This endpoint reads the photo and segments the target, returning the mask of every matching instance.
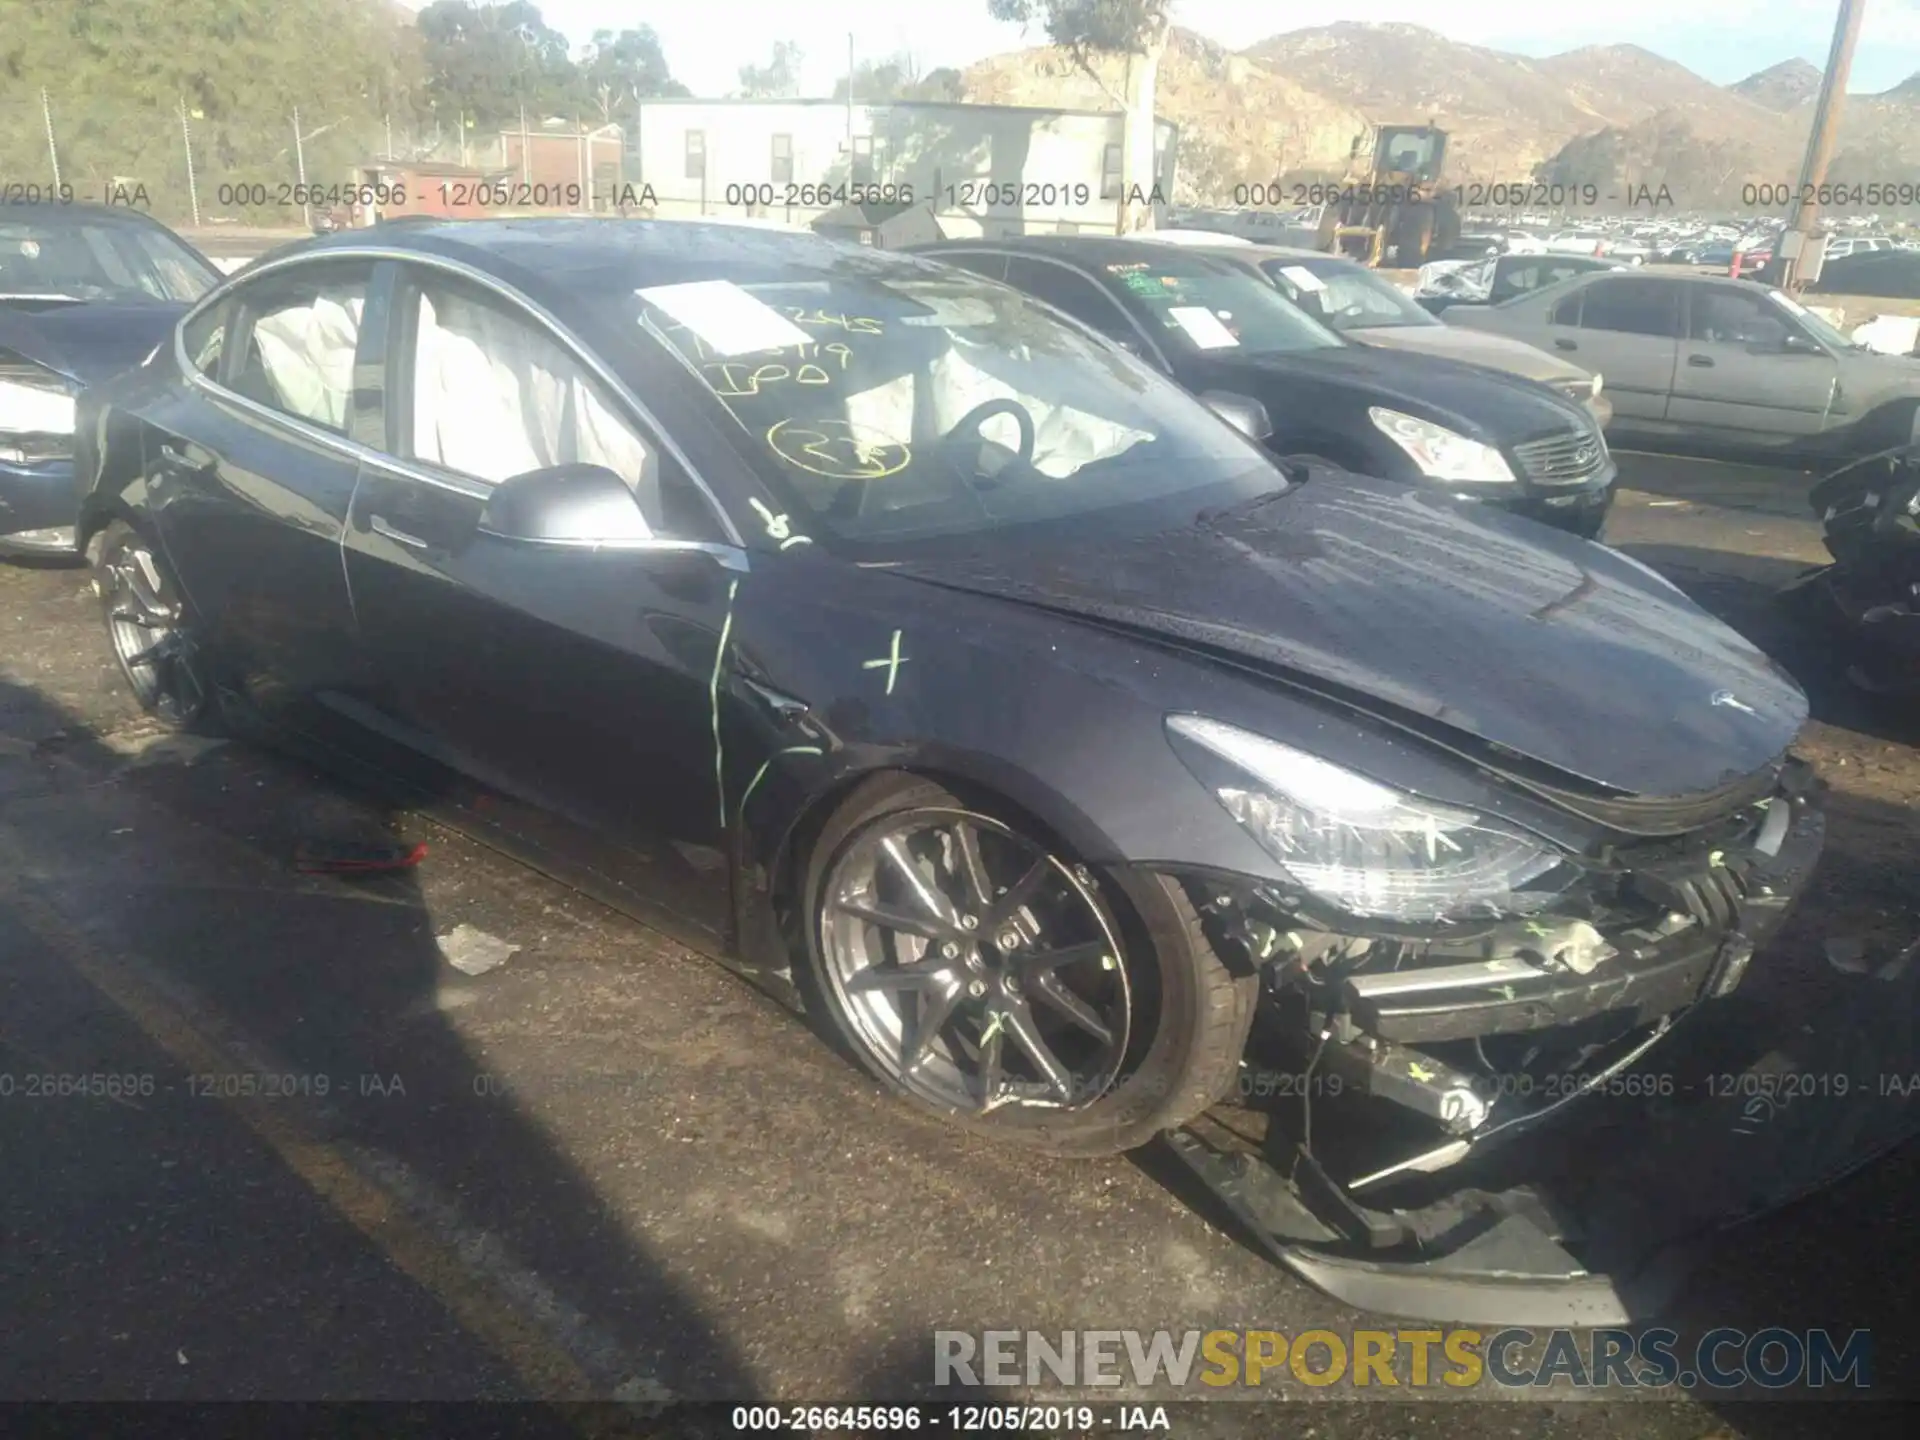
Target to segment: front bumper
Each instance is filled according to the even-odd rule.
[[[0,460],[0,554],[57,554],[73,552],[79,507],[72,460],[58,459],[23,465]]]
[[[1524,481],[1498,497],[1481,491],[1453,491],[1457,500],[1482,503],[1591,539],[1600,533],[1612,503],[1619,473],[1617,465],[1610,457],[1605,465],[1591,477],[1575,485],[1553,488]]]
[[[1671,873],[1650,883],[1692,922],[1579,973],[1456,975],[1443,1002],[1417,988],[1376,1001],[1342,1037],[1326,1023],[1311,1058],[1279,1088],[1273,1108],[1223,1106],[1168,1138],[1174,1155],[1278,1261],[1340,1299],[1362,1308],[1432,1321],[1525,1325],[1625,1324],[1660,1312],[1709,1234],[1815,1190],[1920,1130],[1920,1085],[1889,1092],[1876,1076],[1920,1073],[1920,957],[1888,980],[1842,974],[1827,964],[1815,937],[1770,949],[1810,878],[1824,841],[1824,817],[1803,790],[1767,854],[1738,856],[1739,886]],[[1519,1030],[1577,1036],[1583,1029],[1612,1037],[1538,1087],[1492,1085],[1448,1065],[1458,1048]],[[1342,1102],[1329,1080],[1371,1072]],[[1762,1098],[1784,1092],[1803,1097],[1789,1124],[1779,1122],[1789,1103]],[[1345,1142],[1358,1119],[1374,1126],[1363,1147]]]

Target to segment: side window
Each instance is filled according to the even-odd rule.
[[[235,354],[229,365],[231,389],[255,402],[341,434],[347,432],[353,384],[354,359],[371,268],[369,264],[304,266],[283,275],[269,276],[239,292],[241,316],[232,344]]]
[[[1558,301],[1550,313],[1550,323],[1558,325],[1579,326],[1581,322],[1582,303],[1586,290],[1578,290]]]
[[[1091,280],[1059,265],[1014,256],[1008,263],[1007,283],[1065,312],[1109,337],[1138,342],[1138,336],[1112,299]]]
[[[1787,322],[1762,296],[1746,292],[1701,287],[1692,293],[1689,339],[1700,342],[1781,347],[1788,332]]]
[[[676,464],[629,422],[582,363],[533,318],[517,312],[500,299],[431,277],[406,304],[411,313],[410,403],[403,403],[402,457],[492,484],[535,470],[574,463],[600,464],[620,475],[633,490],[645,520],[656,534],[698,540],[722,538],[709,504]]]
[[[1656,280],[1623,277],[1602,280],[1586,288],[1581,320],[1582,328],[1667,338],[1678,335],[1679,289],[1677,285]]]
[[[230,302],[222,302],[196,315],[184,325],[181,338],[189,363],[201,374],[211,379],[217,379],[225,334],[232,307]]]

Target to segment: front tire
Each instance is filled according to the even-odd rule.
[[[170,730],[214,734],[220,730],[219,715],[184,595],[158,545],[125,520],[114,520],[101,535],[94,570],[94,589],[101,599],[109,641],[120,669],[142,710]]]
[[[1161,877],[1119,873],[1097,876],[1029,823],[1011,820],[918,776],[889,775],[861,784],[830,819],[809,851],[802,890],[807,943],[802,989],[847,1052],[897,1094],[965,1128],[1055,1155],[1098,1155],[1130,1149],[1202,1112],[1233,1085],[1251,1021],[1258,981],[1229,971],[1209,945],[1182,887]]]

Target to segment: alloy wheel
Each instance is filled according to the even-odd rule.
[[[849,1026],[879,1069],[912,1093],[942,1109],[983,1114],[1011,1105],[1061,1111],[1089,1107],[1112,1087],[1127,1053],[1133,999],[1120,943],[1087,874],[991,818],[963,811],[921,809],[885,817],[852,837],[825,878],[817,923],[826,979]]]
[[[105,557],[101,570],[110,639],[121,668],[142,707],[174,727],[189,724],[206,708],[207,694],[197,669],[194,643],[180,603],[146,542],[132,538]]]

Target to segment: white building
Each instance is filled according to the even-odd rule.
[[[1118,113],[924,102],[856,104],[825,100],[648,99],[637,103],[626,133],[626,180],[650,188],[659,218],[762,216],[804,224],[851,201],[906,202],[930,215],[948,238],[1027,233],[1113,233],[1121,194],[1121,117]],[[1173,192],[1177,126],[1156,121],[1155,193],[1140,196],[1162,215]]]

